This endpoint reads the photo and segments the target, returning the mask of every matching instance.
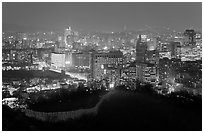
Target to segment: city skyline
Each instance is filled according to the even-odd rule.
[[[160,3],[152,2],[144,3],[140,2],[128,3],[58,3],[9,3],[3,2],[2,45],[2,131],[9,131],[119,131],[198,131],[202,130],[202,29],[201,18],[202,2],[198,3]]]
[[[130,3],[112,2],[108,3],[102,2],[93,3],[85,2],[73,3],[75,2],[61,2],[57,3],[43,2],[34,2],[8,3],[4,2],[2,5],[2,25],[3,31],[21,31],[25,32],[29,31],[48,30],[58,30],[62,31],[65,27],[71,26],[75,29],[79,31],[96,31],[107,32],[127,30],[137,30],[145,28],[153,29],[159,27],[167,27],[173,30],[182,31],[187,28],[193,28],[197,30],[202,30],[202,3],[197,2],[193,3],[187,2],[165,2],[161,3],[157,2],[145,2],[147,3],[139,2]]]

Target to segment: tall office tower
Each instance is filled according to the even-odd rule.
[[[201,34],[198,33],[193,30],[186,30],[184,33],[184,46],[181,47],[181,60],[184,61],[192,61],[201,60],[202,58],[202,43]]]
[[[124,79],[136,79],[136,60],[135,62],[131,62],[128,66],[123,66],[123,68],[121,74],[121,78]]]
[[[196,32],[196,39],[195,37],[196,41],[196,46],[200,46],[202,49],[202,34],[200,32]]]
[[[120,51],[111,51],[108,53],[100,53],[94,52],[92,53],[91,66],[91,77],[96,80],[101,80],[107,78],[110,82],[115,84],[119,84],[120,76],[121,76],[121,72],[123,61],[123,53]]]
[[[64,69],[65,67],[65,54],[63,53],[57,53],[53,52],[52,54],[51,52],[51,66],[58,69]]]
[[[150,63],[145,63],[145,65],[142,71],[143,71],[143,76],[142,74],[143,80],[143,81],[151,84],[156,84],[157,80],[157,69],[155,65]]]
[[[157,46],[159,42],[158,42],[156,38],[149,38],[147,42],[147,49],[145,53],[145,61],[150,63],[157,64],[157,63],[159,59],[159,50],[156,48],[159,46]]]
[[[160,59],[164,58],[168,58],[171,59],[171,54],[170,43],[165,41],[166,42],[160,42],[159,45],[159,57]]]
[[[64,39],[65,47],[68,48],[72,48],[73,39],[72,35],[73,35],[71,28],[72,27],[69,27],[65,29],[64,34]]]
[[[197,47],[196,51],[200,58],[201,60],[202,58],[202,33],[200,32],[196,32],[196,49]]]
[[[147,48],[147,42],[143,41],[144,39],[143,40],[142,35],[139,35],[139,37],[136,44],[136,60],[139,61],[144,62],[145,60],[145,55]]]
[[[196,36],[196,32],[192,29],[187,29],[186,31],[185,29],[184,36],[184,45],[187,46],[192,46],[196,44],[196,38],[195,40]]]
[[[151,83],[149,84],[155,85],[157,81],[158,77],[157,69],[155,64],[150,63],[146,62],[142,62],[134,61],[135,62],[131,62],[129,66],[125,67],[123,67],[121,77],[123,79],[136,79],[142,82]]]
[[[180,59],[181,57],[181,46],[180,42],[170,42],[170,48],[171,54],[171,58],[175,58]]]
[[[155,65],[150,63],[142,62],[136,62],[135,67],[136,65],[136,77],[139,81],[148,83],[152,84],[156,84],[157,78],[157,73]]]
[[[163,86],[166,87],[167,87],[169,83],[173,80],[174,74],[172,65],[172,61],[166,58],[162,59],[160,59],[159,62],[159,82],[162,83]]]

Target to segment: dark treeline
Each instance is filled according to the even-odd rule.
[[[101,131],[99,130],[112,131],[126,130],[149,131],[178,131],[198,131],[202,130],[202,103],[201,96],[195,96],[184,91],[180,92],[173,93],[165,96],[156,94],[153,89],[150,85],[146,85],[134,91],[128,90],[123,86],[116,87],[115,90],[111,91],[105,95],[103,97],[97,107],[97,115],[91,115],[87,114],[75,119],[68,119],[70,120],[55,123],[45,122],[40,121],[33,118],[29,118],[25,116],[23,112],[14,111],[8,108],[3,106],[3,120],[2,118],[3,126],[3,130],[30,130],[45,131],[56,130],[54,131],[63,130],[75,130],[79,131],[84,130],[94,130]]]
[[[89,93],[91,92],[84,91],[84,89],[77,88],[76,91],[71,91],[67,89],[61,89],[63,88],[55,90],[47,91],[41,91],[37,93],[32,93],[31,92],[29,101],[27,101],[27,103],[29,107],[29,109],[37,111],[46,112],[56,112],[71,111],[73,110],[91,108],[95,106],[99,101],[101,96],[108,92],[105,92],[100,90],[96,90],[96,91]]]
[[[68,77],[70,76],[63,75],[59,73],[46,70],[45,71],[35,70],[29,70],[31,71],[23,70],[10,70],[6,71],[2,71],[2,75],[3,79],[8,79],[12,78],[12,79],[14,78],[19,79],[28,78],[32,78],[36,77],[41,78],[61,78]]]

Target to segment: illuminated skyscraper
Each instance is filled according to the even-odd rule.
[[[200,32],[196,32],[196,46],[200,46],[201,50],[202,48],[202,34]]]
[[[120,51],[112,51],[108,53],[100,53],[94,52],[92,53],[91,66],[91,76],[93,79],[100,80],[107,78],[112,82],[115,84],[119,84],[119,78],[120,80],[122,66],[123,60],[123,53]]]
[[[63,53],[53,53],[55,52],[51,53],[51,62],[52,66],[58,69],[62,69],[65,68],[65,54]]]
[[[69,27],[65,29],[64,33],[64,37],[65,47],[71,48],[72,46],[72,32],[71,27]]]
[[[159,82],[165,87],[167,87],[167,85],[171,80],[173,76],[174,78],[173,73],[174,75],[172,68],[173,68],[172,65],[171,59],[170,61],[168,58],[162,58],[164,59],[160,59],[159,62]]]
[[[141,35],[140,34],[136,45],[136,60],[139,61],[144,62],[145,60],[145,55],[147,48],[147,42],[143,41],[145,39],[141,37],[143,36]]]
[[[64,38],[65,48],[70,49],[72,49],[75,42],[77,42],[79,38],[79,33],[76,31],[74,31],[70,28],[72,27],[69,27],[65,29],[64,34]]]

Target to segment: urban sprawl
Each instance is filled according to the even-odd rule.
[[[65,77],[62,79],[51,79],[41,76],[25,79],[15,78],[8,80],[3,75],[3,104],[6,104],[13,108],[17,107],[26,108],[24,104],[19,105],[17,97],[13,97],[14,93],[21,88],[21,97],[28,98],[30,93],[34,93],[43,90],[53,90],[61,88],[68,88],[73,90],[82,85],[89,89],[85,91],[90,91],[105,88],[106,91],[110,91],[117,86],[124,85],[130,90],[136,90],[138,85],[143,85],[148,84],[152,86],[158,94],[164,95],[183,90],[187,91],[195,95],[201,95],[202,83],[202,36],[201,32],[191,29],[187,29],[182,32],[171,31],[170,29],[166,29],[162,32],[144,31],[126,31],[106,33],[80,33],[69,27],[61,33],[52,31],[48,32],[20,33],[22,32],[3,32],[2,39],[2,68],[3,72],[19,71],[28,72],[30,71],[36,74],[40,72],[46,73],[54,72]]]

